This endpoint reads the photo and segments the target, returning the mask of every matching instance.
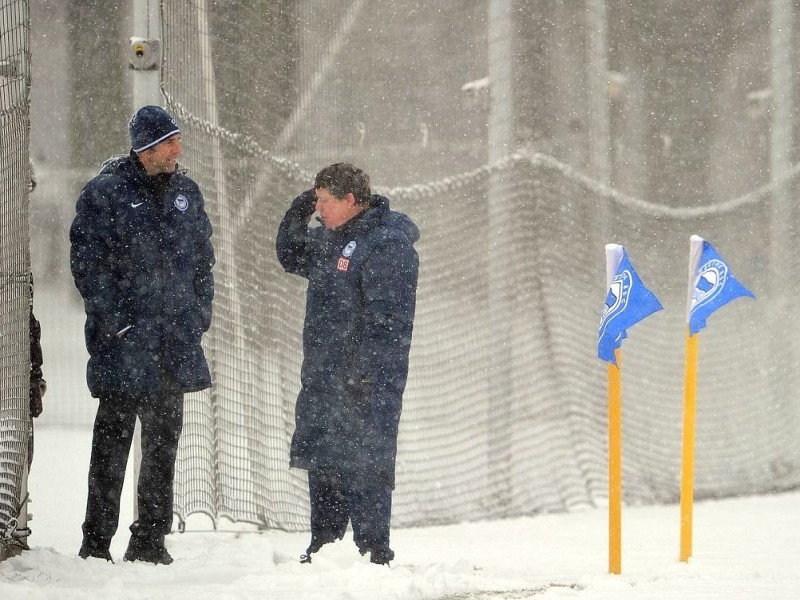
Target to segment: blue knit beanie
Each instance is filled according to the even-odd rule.
[[[129,122],[129,132],[132,151],[139,153],[181,132],[177,123],[163,108],[158,106],[149,105],[139,109]]]

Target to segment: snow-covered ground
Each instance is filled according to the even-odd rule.
[[[127,542],[126,528],[131,519],[130,488],[126,485],[120,530],[111,548],[117,564],[78,559],[90,444],[89,429],[46,426],[37,429],[35,462],[31,476],[32,551],[0,563],[0,600],[134,599],[139,600],[227,599],[370,600],[539,598],[697,600],[795,600],[800,597],[800,493],[705,502],[695,505],[694,556],[688,564],[679,563],[679,506],[624,507],[623,516],[623,573],[618,576],[607,574],[607,513],[604,509],[452,526],[393,530],[392,544],[398,556],[390,567],[372,565],[358,554],[349,537],[320,551],[311,565],[299,565],[298,558],[308,542],[307,534],[244,531],[210,532],[204,519],[190,520],[188,533],[168,535],[167,545],[176,562],[166,567],[120,561]]]

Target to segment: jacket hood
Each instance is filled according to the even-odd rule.
[[[372,195],[370,203],[371,207],[370,211],[365,216],[368,218],[372,216],[380,221],[384,225],[401,231],[410,241],[413,245],[419,239],[420,235],[419,229],[411,219],[406,214],[391,210],[389,205],[389,201],[386,197],[379,195]]]
[[[107,175],[111,175],[119,173],[125,163],[130,160],[130,155],[120,155],[118,156],[114,156],[106,160],[102,165],[98,174]]]

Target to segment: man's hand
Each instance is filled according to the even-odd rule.
[[[316,201],[317,203],[316,190],[313,188],[305,191],[296,198],[295,205],[302,213],[304,217],[310,217],[316,210]]]

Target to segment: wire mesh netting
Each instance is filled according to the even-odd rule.
[[[28,246],[28,195],[31,182],[31,171],[28,157],[30,65],[29,36],[29,6],[27,1],[0,1],[0,555],[5,548],[2,544],[16,537],[18,527],[25,528],[25,517],[19,514],[25,486],[25,474],[30,423],[28,400],[29,371],[28,318],[30,303],[30,258]]]
[[[295,195],[311,186],[318,168],[345,158],[367,168],[380,191],[420,226],[420,282],[409,381],[404,398],[393,523],[419,525],[562,510],[595,503],[607,496],[605,366],[596,357],[597,327],[605,293],[605,242],[625,244],[638,271],[667,309],[637,326],[624,349],[624,483],[627,502],[673,501],[678,498],[689,236],[698,233],[713,243],[759,300],[737,301],[714,317],[700,344],[696,497],[766,492],[800,486],[800,410],[793,398],[797,302],[789,284],[795,272],[796,209],[776,224],[774,206],[797,194],[798,171],[791,172],[780,184],[728,202],[696,208],[672,208],[626,196],[585,177],[546,155],[523,151],[487,165],[481,96],[443,106],[436,96],[466,80],[479,95],[487,58],[475,42],[487,36],[479,3],[466,3],[461,20],[476,34],[435,46],[404,43],[381,25],[395,13],[387,1],[373,12],[357,1],[326,3],[324,13],[311,2],[234,3],[234,7],[163,1],[165,63],[162,82],[165,101],[182,125],[186,165],[203,190],[214,226],[216,295],[214,323],[205,343],[216,383],[210,391],[188,397],[176,487],[176,512],[182,517],[197,512],[291,530],[307,527],[307,494],[304,473],[287,469],[299,375],[304,283],[283,273],[275,258],[274,238],[279,220]],[[430,35],[421,13],[411,10],[406,37]],[[415,73],[399,71],[398,49],[419,55]]]

